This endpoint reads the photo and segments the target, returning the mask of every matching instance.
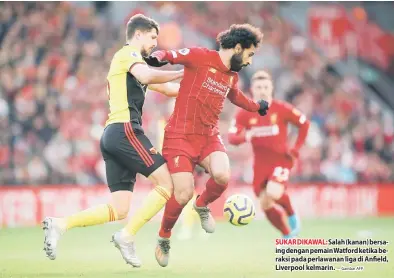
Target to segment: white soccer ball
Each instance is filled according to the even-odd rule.
[[[254,219],[255,215],[255,207],[253,202],[248,196],[240,194],[236,194],[229,197],[226,201],[224,205],[224,215],[227,221],[236,226],[243,226],[248,224]]]

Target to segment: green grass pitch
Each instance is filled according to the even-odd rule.
[[[90,228],[83,228],[72,230],[65,234],[59,244],[57,260],[53,261],[48,260],[42,251],[43,234],[41,228],[0,229],[0,278],[56,278],[60,277],[77,278],[127,278],[147,278],[152,277],[175,278],[263,278],[290,277],[294,278],[317,277],[321,278],[328,277],[340,278],[347,277],[367,278],[371,277],[384,278],[394,277],[394,218],[365,218],[350,220],[309,220],[303,222],[302,238],[348,238],[359,239],[366,234],[376,239],[386,239],[392,243],[389,247],[389,264],[369,263],[359,263],[366,268],[361,272],[275,272],[275,253],[274,240],[278,234],[266,221],[255,221],[245,227],[235,227],[225,223],[218,223],[216,233],[207,237],[200,237],[198,231],[194,240],[184,241],[179,241],[174,237],[172,244],[170,264],[167,268],[161,268],[156,262],[154,256],[155,239],[159,223],[150,223],[142,229],[137,237],[137,251],[143,263],[142,267],[137,269],[125,264],[119,253],[110,242],[111,234],[122,226],[116,224]]]

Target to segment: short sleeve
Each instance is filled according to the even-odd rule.
[[[119,58],[119,62],[121,66],[122,70],[124,70],[124,72],[128,72],[134,65],[139,64],[146,64],[140,53],[134,50],[125,50]]]

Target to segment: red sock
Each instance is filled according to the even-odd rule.
[[[173,193],[171,197],[168,201],[165,207],[164,213],[159,234],[160,237],[165,238],[170,238],[171,236],[171,231],[179,217],[184,207],[184,206],[179,204],[176,200],[174,196],[174,194]]]
[[[285,220],[285,216],[283,212],[274,206],[267,210],[265,210],[265,213],[267,218],[272,224],[275,227],[284,235],[288,235],[291,231],[290,232],[290,228]]]
[[[294,212],[289,196],[285,191],[279,200],[276,201],[279,205],[283,207],[283,208],[286,212],[288,216],[290,216],[294,214]]]
[[[199,207],[206,207],[206,206],[214,201],[219,198],[226,189],[227,188],[227,184],[223,185],[219,184],[216,183],[213,178],[210,178],[207,182],[205,190],[201,194],[196,201],[196,205]]]

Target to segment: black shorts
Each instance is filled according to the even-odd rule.
[[[136,179],[136,174],[139,173],[147,177],[158,168],[166,162],[162,155],[157,152],[149,140],[141,129],[133,129],[131,123],[114,123],[106,127],[100,141],[100,147],[105,162],[106,168],[107,183],[111,192],[122,190],[128,190],[133,191],[134,186]]]

